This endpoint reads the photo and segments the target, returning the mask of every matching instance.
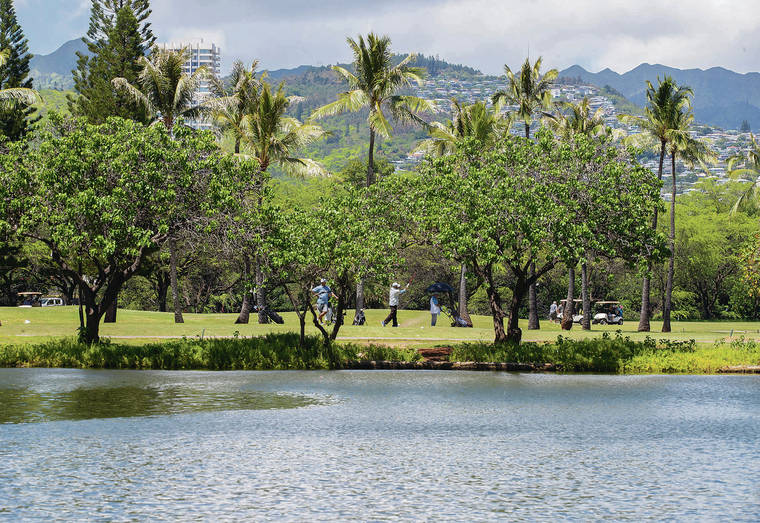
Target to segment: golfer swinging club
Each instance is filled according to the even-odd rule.
[[[394,282],[390,288],[389,299],[390,313],[382,323],[383,328],[392,320],[393,322],[392,327],[398,327],[397,315],[397,311],[400,295],[408,290],[410,283],[409,281],[404,289],[400,289],[400,283]]]

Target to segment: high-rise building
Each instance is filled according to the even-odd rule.
[[[184,49],[188,51],[189,57],[183,68],[184,73],[191,75],[201,67],[205,67],[209,73],[214,75],[219,76],[221,72],[221,49],[212,42],[207,43],[202,39],[189,40],[189,41],[165,43],[160,45],[163,49],[178,51]],[[209,82],[205,80],[201,82],[195,98],[197,104],[202,103],[206,97],[210,96]],[[196,129],[211,129],[212,126],[210,122],[202,120],[187,120],[186,124]]]

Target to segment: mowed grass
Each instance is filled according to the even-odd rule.
[[[234,325],[237,314],[184,314],[185,324],[174,324],[172,313],[119,310],[116,324],[101,324],[101,336],[110,337],[123,343],[141,344],[168,338],[189,337],[205,337],[260,336],[268,333],[299,332],[298,320],[295,313],[283,313],[284,325],[257,325],[255,315],[251,315],[251,323],[247,325]],[[347,324],[341,328],[339,340],[381,341],[385,344],[414,347],[466,341],[493,341],[493,322],[489,316],[473,316],[474,328],[452,328],[447,317],[440,316],[436,327],[430,327],[430,314],[426,311],[399,310],[400,328],[381,327],[380,323],[387,314],[387,310],[368,310],[366,326],[352,326],[353,310],[346,313]],[[637,322],[627,322],[622,327],[593,325],[592,331],[583,331],[576,324],[570,332],[562,331],[558,325],[543,320],[539,331],[527,331],[527,321],[521,321],[524,341],[553,341],[559,334],[576,339],[588,339],[619,330],[634,340],[642,340],[648,335],[656,339],[685,340],[695,339],[698,343],[711,343],[717,340],[741,337],[760,340],[760,322],[674,322],[671,334],[661,334],[661,322],[652,322],[652,331],[648,333],[637,333]],[[75,336],[79,324],[77,307],[15,308],[0,308],[0,344],[35,343],[55,338]],[[307,334],[318,334],[309,317],[307,321]]]

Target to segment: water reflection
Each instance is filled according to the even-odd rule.
[[[205,390],[180,386],[156,387],[123,386],[119,387],[82,387],[71,390],[43,392],[26,389],[0,389],[0,423],[30,423],[63,420],[72,420],[169,415],[196,412],[243,410],[290,409],[317,404],[317,399],[303,395],[256,391]]]

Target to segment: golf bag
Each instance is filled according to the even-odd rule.
[[[358,326],[364,325],[366,320],[365,317],[364,310],[362,309],[357,312],[353,321],[353,325],[360,325]]]

